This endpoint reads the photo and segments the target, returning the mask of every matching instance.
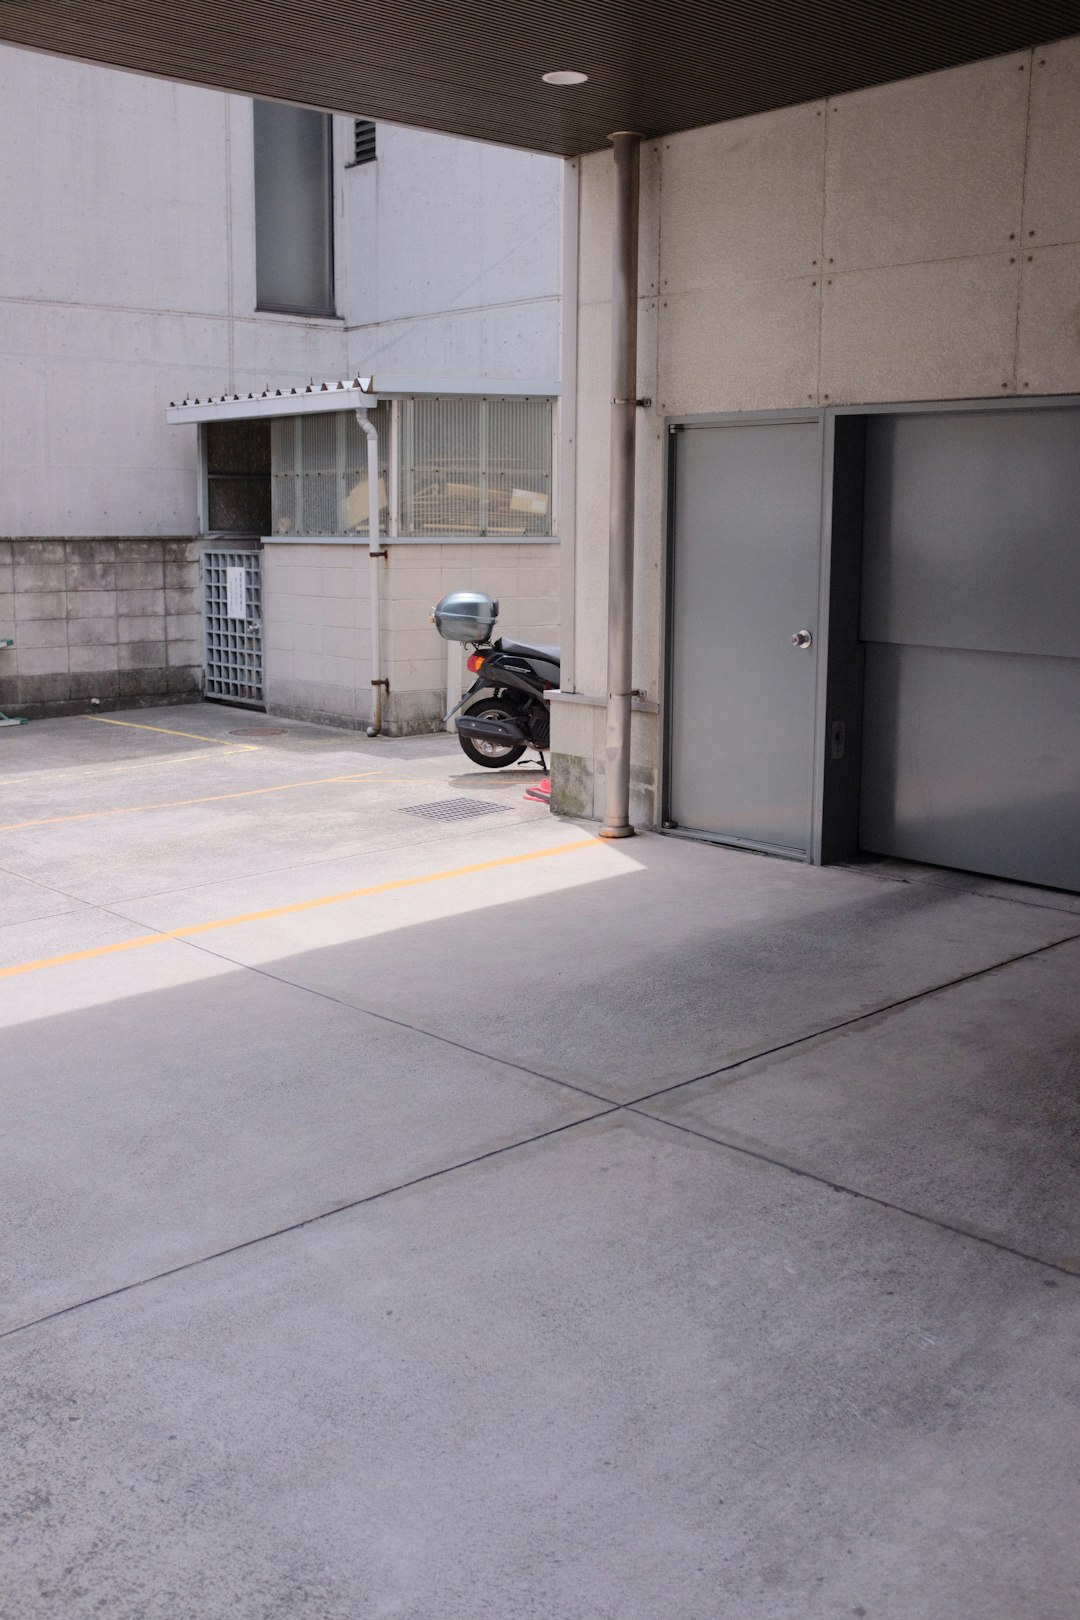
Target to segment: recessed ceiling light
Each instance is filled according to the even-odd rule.
[[[575,86],[587,82],[588,75],[579,71],[569,70],[558,70],[542,74],[542,81],[548,84],[558,86]]]

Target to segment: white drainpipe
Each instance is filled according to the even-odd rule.
[[[382,678],[381,661],[381,592],[380,561],[388,557],[388,552],[379,545],[379,512],[378,433],[366,407],[356,409],[357,420],[367,442],[367,471],[369,498],[369,584],[371,652],[372,720],[366,734],[372,737],[382,734],[382,696],[384,688],[389,691],[389,683]]]

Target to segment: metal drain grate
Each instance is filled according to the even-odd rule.
[[[496,805],[463,798],[458,798],[400,807],[398,808],[405,813],[440,821],[457,821],[490,814],[507,812],[510,807],[505,805]]]
[[[247,727],[231,728],[229,734],[244,737],[277,736],[288,734],[288,728],[267,726],[253,726]]]

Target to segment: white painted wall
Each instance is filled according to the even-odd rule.
[[[251,103],[240,98],[2,47],[0,58],[0,536],[184,535],[197,529],[195,431],[165,426],[164,408],[181,396],[337,377],[362,367],[450,378],[557,376],[559,202],[562,165],[558,161],[380,126],[378,160],[359,169],[346,170],[352,120],[335,120],[336,251],[339,321],[256,313]]]
[[[642,149],[639,393],[654,400],[652,411],[640,413],[634,681],[654,701],[659,693],[664,415],[871,402],[1029,396],[1080,391],[1080,37],[1029,52],[671,137]],[[575,606],[575,689],[596,702],[555,705],[552,748],[572,760],[582,808],[598,805],[603,761],[600,695],[605,691],[612,163],[606,152],[583,160],[580,209],[576,553],[569,573]],[[658,760],[659,730],[655,715],[635,716],[635,760],[639,811],[646,815]]]

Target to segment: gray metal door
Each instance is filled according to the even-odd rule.
[[[252,548],[206,548],[202,554],[204,641],[204,696],[244,705],[261,705],[263,701],[262,668],[261,554]]]
[[[1056,407],[882,416],[868,418],[861,634],[866,650],[860,843],[868,851],[1070,889],[1080,889],[1080,410]]]
[[[675,434],[674,510],[669,653],[667,814],[680,827],[722,839],[806,857],[810,847],[821,513],[822,438],[819,420],[687,426]]]

